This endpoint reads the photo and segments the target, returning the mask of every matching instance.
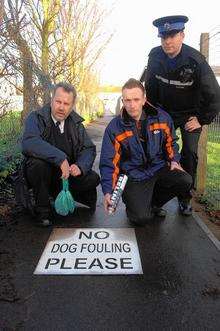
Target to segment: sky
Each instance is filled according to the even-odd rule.
[[[160,38],[157,37],[157,28],[152,25],[152,21],[157,18],[170,15],[186,15],[189,19],[185,27],[185,43],[199,50],[200,34],[204,32],[209,32],[211,36],[220,30],[220,19],[219,0],[200,1],[186,0],[182,1],[172,0],[154,0],[150,1],[144,0],[100,0],[105,8],[109,9],[113,7],[112,12],[105,21],[105,28],[107,32],[113,31],[114,35],[111,41],[102,57],[101,63],[100,78],[102,84],[122,85],[128,78],[133,77],[139,79],[144,67],[147,63],[148,54],[151,48],[160,45]],[[216,65],[220,65],[220,37],[220,33],[210,39],[210,48],[216,55],[210,54],[210,60]]]

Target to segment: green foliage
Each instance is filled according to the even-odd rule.
[[[218,124],[214,123],[212,123],[208,128],[208,141],[211,142],[220,142],[220,126]]]
[[[0,119],[0,183],[4,181],[5,178],[11,174],[16,170],[17,166],[21,159],[21,154],[18,141],[20,136],[21,129],[20,122],[20,112],[10,112]]]
[[[108,93],[120,93],[121,91],[121,86],[118,86],[108,85],[106,86],[100,86],[99,88],[99,92]]]
[[[176,134],[178,138],[177,143],[179,147],[179,153],[181,151],[182,145],[181,133],[179,127],[176,131]]]
[[[211,127],[210,125],[208,130],[207,155],[207,163],[206,182],[205,195],[201,196],[199,202],[205,205],[207,210],[212,210],[219,209],[220,203],[220,127],[214,123]],[[178,128],[177,133],[179,138],[178,143],[180,147],[180,152],[182,147],[181,134]]]
[[[197,200],[199,203],[205,206],[205,210],[208,212],[213,211],[211,210],[215,210],[215,208],[214,204],[211,203],[209,198],[205,195],[202,195],[198,197]]]
[[[8,112],[4,117],[0,118],[0,144],[3,141],[20,132],[20,112],[14,111],[15,112],[10,111],[12,112]]]
[[[94,94],[89,94],[81,93],[78,99],[77,108],[78,113],[84,118],[85,122],[85,124],[87,124],[98,117],[102,117],[104,113],[104,105],[102,101]]]
[[[220,178],[220,143],[216,143],[208,142],[207,147],[207,152],[208,167],[209,169],[208,176],[214,177],[213,176],[217,177],[215,178]],[[209,172],[213,173],[213,175],[212,175]],[[213,172],[212,170],[213,168]]]
[[[205,197],[210,204],[212,204],[218,209],[220,198],[220,147],[220,143],[208,141],[207,146],[207,169],[206,188]]]

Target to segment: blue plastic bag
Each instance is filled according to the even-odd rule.
[[[69,190],[69,188],[68,179],[62,179],[63,188],[61,192],[58,195],[55,201],[55,209],[57,214],[64,216],[68,215],[68,213],[73,213],[75,208],[75,201],[72,196]]]

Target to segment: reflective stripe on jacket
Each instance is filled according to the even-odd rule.
[[[149,105],[143,108],[147,115],[146,124],[146,141],[147,147],[145,152],[139,139],[136,126],[135,121],[130,118],[125,110],[123,110],[122,114],[113,119],[106,128],[103,139],[100,160],[101,185],[104,194],[111,193],[115,186],[119,173],[124,173],[130,178],[136,181],[139,181],[147,179],[151,177],[161,168],[171,161],[179,161],[180,157],[178,150],[177,140],[172,119],[166,112],[159,108],[155,109]]]
[[[146,73],[145,86],[148,98],[153,104],[157,103],[166,111],[170,114],[174,121],[176,126],[186,123],[190,116],[197,116],[201,125],[211,123],[220,110],[220,88],[218,83],[212,70],[202,54],[195,49],[183,43],[181,51],[176,57],[174,67],[170,66],[170,60],[163,50],[161,46],[153,48],[150,53]]]

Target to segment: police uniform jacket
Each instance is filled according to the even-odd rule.
[[[52,137],[52,128],[51,109],[48,104],[39,110],[31,112],[26,120],[22,143],[22,151],[25,156],[38,158],[55,165],[59,167],[64,160],[67,159],[67,155],[61,150],[56,147]],[[68,142],[71,146],[74,157],[74,163],[78,165],[82,172],[84,174],[91,170],[96,154],[96,148],[95,146],[89,137],[82,123],[84,119],[78,115],[74,110],[68,115]]]
[[[158,103],[171,115],[175,123],[180,125],[185,123],[190,116],[197,116],[201,125],[210,123],[217,114],[220,108],[220,88],[212,70],[201,53],[189,46],[183,44],[180,52],[175,59],[176,63],[172,66],[168,57],[163,50],[161,46],[152,49],[149,55],[145,85],[148,98],[154,104]]]
[[[154,108],[149,105],[142,109],[146,113],[145,132],[146,149],[144,149],[138,135],[136,123],[128,114],[124,108],[121,114],[116,117],[110,122],[105,131],[103,139],[100,160],[101,185],[104,194],[109,193],[111,194],[116,184],[119,173],[125,173],[131,180],[140,181],[153,177],[156,172],[163,167],[170,161],[179,161],[180,157],[178,150],[178,146],[176,142],[176,137],[172,119],[166,112],[159,108]]]

